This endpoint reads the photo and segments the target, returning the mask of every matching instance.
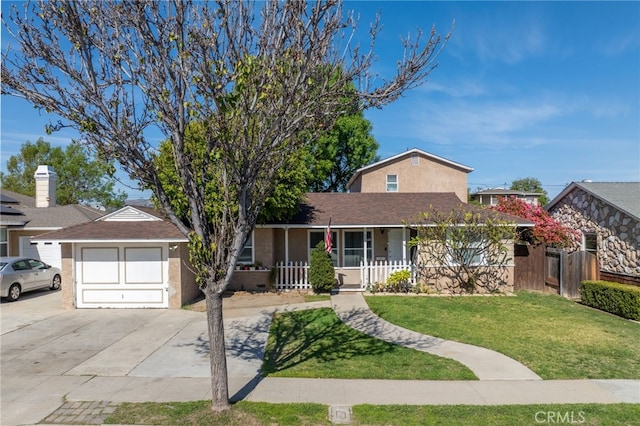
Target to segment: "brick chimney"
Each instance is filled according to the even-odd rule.
[[[35,199],[37,208],[44,208],[56,206],[56,187],[57,175],[51,166],[43,165],[39,165],[35,173]]]

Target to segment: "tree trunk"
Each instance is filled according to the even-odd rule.
[[[213,285],[209,285],[205,291],[206,299],[207,321],[208,327],[211,374],[212,408],[213,412],[220,412],[230,409],[226,357],[222,305],[222,294],[212,289]]]

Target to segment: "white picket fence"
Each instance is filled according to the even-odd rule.
[[[363,291],[370,285],[377,283],[384,283],[393,272],[403,270],[407,270],[411,271],[411,284],[416,284],[416,270],[415,266],[412,262],[404,261],[371,261],[360,263],[360,287]],[[277,273],[275,286],[277,290],[306,290],[311,288],[308,279],[309,264],[305,261],[297,262],[280,262],[276,264]]]
[[[309,267],[307,262],[300,261],[298,262],[280,262],[276,264],[277,273],[275,286],[277,290],[306,290],[311,288],[308,279],[308,275]]]
[[[361,270],[361,285],[364,290],[370,285],[377,283],[385,283],[391,274],[397,271],[408,270],[411,272],[411,279],[410,283],[415,286],[416,282],[416,270],[415,266],[412,262],[400,260],[402,261],[375,261],[361,262],[360,268]]]

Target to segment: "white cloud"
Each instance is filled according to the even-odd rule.
[[[600,52],[608,56],[616,56],[624,53],[630,50],[640,47],[640,28],[634,28],[622,33],[612,35],[607,39],[602,39],[598,42],[596,44],[595,48]]]
[[[474,26],[473,24],[466,28],[459,41],[458,45],[464,45],[467,51],[473,52],[478,58],[485,62],[499,61],[509,64],[515,64],[525,60],[528,56],[542,53],[545,48],[547,39],[543,25],[533,14],[509,21],[490,19],[483,20],[481,25]]]

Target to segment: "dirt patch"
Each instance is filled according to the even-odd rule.
[[[279,293],[274,293],[268,292],[258,293],[244,292],[243,291],[226,294],[223,299],[223,309],[251,308],[256,307],[262,307],[284,305],[298,303],[304,303],[306,293],[295,292]],[[186,308],[204,313],[206,309],[206,301],[203,299],[192,304]]]

